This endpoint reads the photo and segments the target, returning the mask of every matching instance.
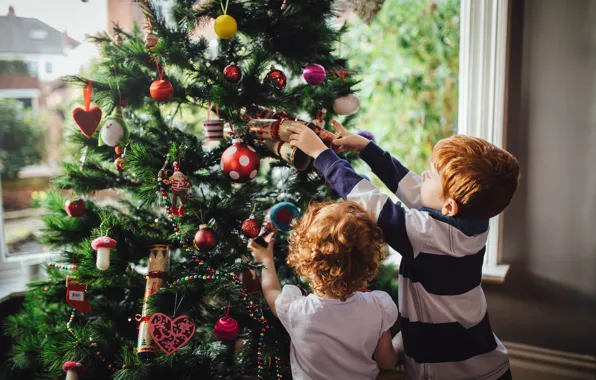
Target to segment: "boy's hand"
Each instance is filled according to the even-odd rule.
[[[332,144],[339,147],[338,151],[340,152],[349,151],[356,152],[360,152],[371,142],[364,137],[358,135],[347,131],[345,129],[340,123],[335,120],[332,120],[332,124],[335,130],[338,134],[341,137],[333,140]]]
[[[255,242],[254,239],[250,239],[248,247],[250,249],[255,262],[265,263],[273,261],[273,254],[274,254],[273,250],[275,239],[272,238],[269,243],[267,247],[263,247]]]
[[[305,126],[292,126],[288,128],[293,133],[290,137],[290,145],[294,146],[298,148],[308,155],[313,158],[317,158],[320,154],[328,148],[319,137],[316,133],[309,128]]]

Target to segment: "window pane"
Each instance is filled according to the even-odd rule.
[[[42,246],[39,241],[44,211],[33,207],[35,202],[44,196],[49,183],[49,176],[53,174],[48,164],[42,164],[46,153],[45,145],[46,135],[45,124],[43,118],[24,106],[30,106],[30,99],[0,99],[0,165],[2,193],[2,212],[4,231],[0,231],[4,236],[8,250],[7,255],[44,252],[48,249]]]
[[[52,62],[48,61],[46,63],[46,73],[51,74],[53,70],[53,67]]]

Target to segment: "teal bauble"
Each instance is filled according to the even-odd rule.
[[[297,206],[292,203],[288,202],[280,202],[271,207],[270,212],[270,217],[272,222],[277,229],[281,231],[287,232],[291,230],[291,224],[294,218],[300,215],[300,211]]]

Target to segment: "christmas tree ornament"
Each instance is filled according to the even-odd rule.
[[[67,214],[71,217],[80,217],[85,214],[86,209],[86,205],[84,200],[83,199],[79,199],[71,200],[70,199],[65,202],[65,210]]]
[[[156,66],[159,78],[152,83],[150,87],[150,94],[153,99],[159,102],[164,102],[169,100],[173,97],[174,89],[172,84],[168,80],[164,80],[163,77],[165,68],[164,64],[160,69],[158,60],[159,59],[155,58]]]
[[[165,184],[171,186],[172,199],[171,206],[173,215],[184,216],[184,204],[186,201],[186,193],[187,189],[191,187],[191,183],[187,179],[187,178],[180,170],[178,162],[173,162],[174,170],[173,174],[167,179],[162,181]],[[178,208],[178,200],[180,200],[181,205]]]
[[[359,130],[358,132],[357,130],[357,135],[358,135],[367,139],[373,142],[373,143],[377,141],[376,140],[374,135],[372,132],[364,130]]]
[[[270,86],[278,90],[282,90],[286,87],[287,83],[287,78],[285,74],[280,70],[276,69],[272,65],[270,71],[266,75],[264,81],[265,84]]]
[[[214,25],[214,29],[219,38],[224,39],[228,39],[233,38],[237,31],[237,24],[235,19],[227,14],[228,4],[229,6],[229,0],[226,0],[226,5],[224,6],[221,0],[221,4],[223,15],[218,16],[215,21]]]
[[[253,294],[260,293],[262,288],[261,287],[261,283],[256,271],[250,268],[241,274],[241,281],[243,286],[246,290],[248,294]]]
[[[65,380],[77,380],[79,379],[79,375],[83,373],[85,368],[84,367],[81,363],[76,362],[72,361],[68,361],[63,364],[62,369],[66,374]]]
[[[152,31],[148,31],[145,36],[145,46],[150,50],[158,44],[159,40],[158,36],[155,35]]]
[[[159,102],[164,102],[170,100],[173,96],[174,91],[173,86],[168,80],[159,79],[151,83],[150,90],[150,94],[152,98]]]
[[[280,8],[281,10],[285,10],[288,6],[288,4],[290,0],[283,0],[282,4]]]
[[[101,270],[105,270],[109,268],[110,264],[110,252],[112,248],[116,247],[117,243],[115,240],[107,236],[99,237],[92,241],[91,245],[93,249],[97,251],[97,255],[96,264],[97,268]]]
[[[121,142],[126,142],[129,138],[129,131],[122,115],[122,110],[120,106],[117,106],[114,111],[113,115],[105,119],[101,128],[98,142],[98,146],[102,146],[107,145],[113,147],[117,146]]]
[[[88,138],[92,137],[98,127],[102,117],[102,112],[100,108],[96,106],[90,107],[90,105],[92,94],[92,81],[88,81],[88,83],[83,90],[84,100],[84,108],[78,107],[73,110],[72,115],[75,122],[77,124],[84,136]]]
[[[151,246],[148,261],[148,273],[146,277],[146,284],[144,296],[144,300],[140,320],[137,348],[137,352],[142,356],[149,356],[157,351],[153,341],[149,322],[150,316],[148,310],[148,299],[156,292],[165,285],[165,277],[169,268],[170,251],[167,245],[158,244]]]
[[[264,247],[267,247],[274,235],[277,229],[271,220],[270,214],[271,208],[265,214],[265,216],[259,234],[255,240],[256,243]]]
[[[291,165],[298,171],[303,171],[307,169],[310,165],[312,161],[312,158],[296,147],[292,146],[289,142],[279,141],[267,140],[263,142],[267,148],[268,148],[278,156]]]
[[[149,323],[151,336],[156,345],[168,356],[184,346],[188,343],[194,334],[195,330],[195,323],[186,315],[180,316],[172,320],[170,317],[162,313],[155,313],[150,318]]]
[[[269,215],[270,215],[271,221],[276,228],[282,231],[287,232],[291,230],[291,224],[294,218],[299,216],[300,212],[297,206],[289,202],[280,202],[271,207]]]
[[[124,152],[124,148],[123,150],[122,146],[119,145],[115,147],[115,153],[119,156],[123,154]]]
[[[326,72],[324,67],[318,64],[314,63],[309,65],[305,68],[303,72],[303,76],[307,83],[311,85],[317,85],[321,84],[325,81],[326,77]]]
[[[217,119],[210,119],[206,120],[203,120],[203,133],[205,141],[210,142],[218,142],[224,139],[224,124],[223,120]]]
[[[343,115],[349,115],[353,114],[359,110],[360,104],[360,100],[358,96],[354,93],[350,93],[350,94],[340,97],[334,100],[333,107],[336,114]]]
[[[221,168],[224,174],[233,181],[239,183],[245,183],[254,179],[258,174],[260,166],[260,159],[258,154],[255,149],[251,146],[243,144],[240,139],[233,140],[233,144],[224,151],[221,158]]]
[[[67,276],[66,281],[66,300],[68,304],[77,310],[83,313],[89,313],[92,309],[91,305],[87,299],[86,294],[87,284],[80,282],[79,283],[75,277]]]
[[[207,225],[204,224],[199,227],[199,229],[195,235],[194,240],[194,245],[197,250],[204,252],[206,252],[214,248],[217,244],[217,235],[215,231]]]
[[[224,14],[217,17],[215,21],[214,30],[218,37],[222,39],[228,39],[233,38],[237,31],[237,25],[236,21],[232,16]]]
[[[369,0],[365,1],[359,0],[349,0],[348,3],[350,3],[354,11],[366,24],[370,24],[375,18],[379,11],[380,11],[385,0]]]
[[[233,63],[224,68],[223,73],[224,77],[230,82],[234,83],[238,82],[241,78],[242,74],[240,67]]]
[[[237,321],[229,316],[229,310],[232,303],[228,303],[228,308],[225,314],[225,317],[220,318],[214,327],[214,334],[217,339],[224,341],[231,341],[235,340],[238,335],[239,329]]]
[[[258,236],[260,229],[261,226],[258,220],[257,221],[255,217],[252,213],[249,218],[244,221],[241,226],[241,230],[244,235],[248,238],[255,238]]]
[[[122,172],[124,172],[124,158],[121,157],[117,157],[114,162],[114,167],[117,171]]]

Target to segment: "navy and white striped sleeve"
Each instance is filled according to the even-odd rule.
[[[406,212],[399,202],[395,205],[388,195],[382,193],[372,184],[358,175],[347,161],[340,159],[332,150],[328,149],[317,157],[314,163],[315,167],[322,173],[327,181],[343,199],[355,202],[362,206],[371,216],[382,230],[386,243],[406,258],[413,258],[414,252],[406,228]]]
[[[408,169],[398,160],[393,157],[374,143],[370,142],[360,154],[360,157],[370,166],[372,170],[391,191],[409,208],[417,208],[421,207],[420,194],[420,188],[422,184],[421,177]]]

